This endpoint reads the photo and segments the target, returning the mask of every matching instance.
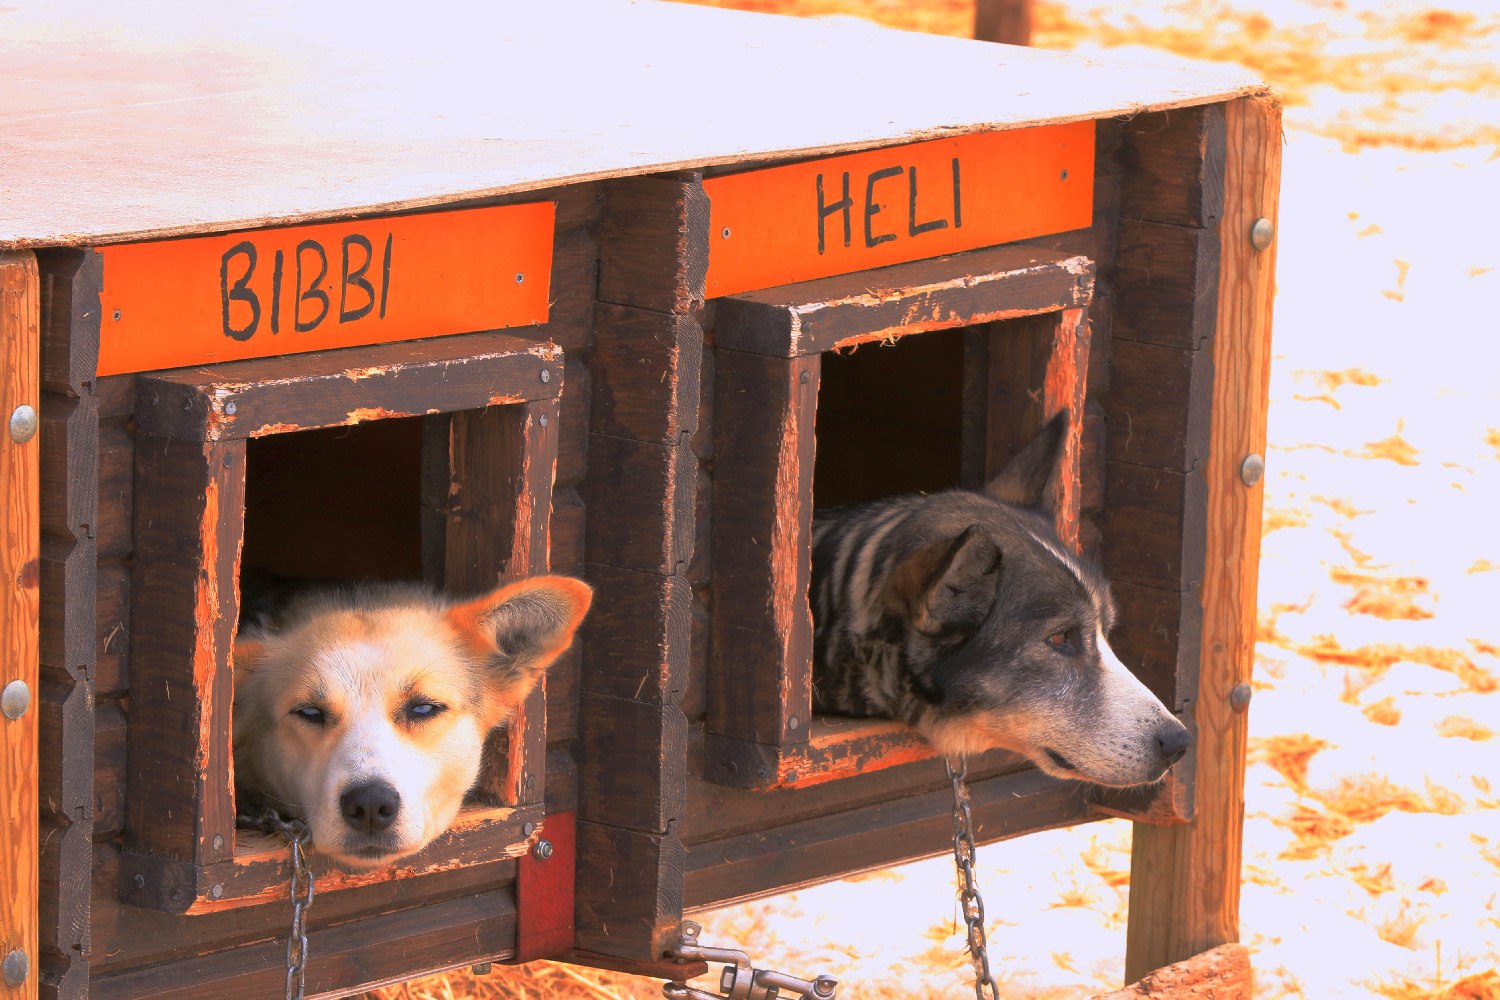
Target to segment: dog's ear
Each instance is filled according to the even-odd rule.
[[[233,681],[237,685],[255,671],[265,657],[266,643],[260,640],[236,638],[232,647]]]
[[[573,578],[549,575],[530,578],[511,584],[447,610],[448,621],[487,668],[486,687],[501,712],[515,707],[527,697],[548,666],[567,649],[591,602],[593,592],[587,584]]]
[[[1034,439],[1025,446],[983,490],[994,499],[1022,507],[1040,509],[1050,513],[1056,493],[1053,484],[1062,467],[1070,421],[1068,411],[1064,409],[1058,412]]]
[[[902,561],[888,580],[883,596],[886,610],[902,616],[918,631],[933,638],[966,637],[984,621],[994,604],[1002,559],[1001,552],[991,537],[977,526],[971,526],[958,536],[926,545]]]

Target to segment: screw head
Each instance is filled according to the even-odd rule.
[[[8,953],[0,963],[0,975],[7,987],[18,988],[25,984],[29,975],[29,958],[24,950],[17,949]]]
[[[1245,486],[1255,486],[1263,477],[1265,469],[1264,460],[1261,455],[1253,453],[1243,460],[1240,469],[1240,477]]]
[[[222,851],[224,847],[225,843],[224,837],[220,834],[216,834],[213,839],[212,844],[214,851]]]
[[[1250,238],[1253,247],[1258,251],[1263,251],[1269,248],[1274,238],[1275,232],[1274,224],[1267,218],[1263,217],[1256,220],[1251,227]]]
[[[11,415],[9,428],[12,439],[17,443],[23,444],[28,442],[36,435],[39,425],[39,421],[36,409],[27,404],[23,404],[15,409]]]
[[[798,730],[800,726],[800,720],[795,716],[793,716],[788,719],[788,729],[792,731]]]
[[[549,424],[549,417],[545,414],[541,414],[539,418],[538,422],[540,426],[546,428]]]
[[[1248,708],[1253,695],[1253,690],[1250,684],[1241,681],[1233,687],[1229,696],[1229,700],[1232,710],[1238,713],[1243,712]]]
[[[539,375],[539,378],[542,383],[549,383],[551,378],[550,370],[546,369],[542,369]]]
[[[1067,169],[1062,169],[1060,175],[1060,180],[1067,180],[1069,176],[1069,173]]]
[[[539,860],[547,860],[553,855],[554,851],[553,845],[549,840],[542,839],[537,842],[532,849],[532,853],[535,858]]]
[[[23,717],[29,708],[32,697],[31,689],[24,681],[17,679],[8,683],[0,693],[0,710],[6,718],[12,721],[16,721]]]
[[[731,231],[730,227],[726,226],[721,229],[721,238],[728,239],[731,235]]]
[[[224,889],[222,884],[214,884],[210,890],[210,896],[214,899],[220,899],[224,894]]]
[[[522,832],[524,836],[529,838],[536,830],[536,824],[532,822],[527,822],[523,824]]]
[[[112,320],[116,322],[120,321],[122,314],[120,310],[117,309],[112,312]]]

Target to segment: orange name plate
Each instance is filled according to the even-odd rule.
[[[555,205],[544,202],[338,223],[247,231],[229,235],[104,246],[99,376],[538,324],[547,321]]]
[[[905,262],[1086,227],[1092,224],[1094,121],[1017,130],[973,134],[710,178],[702,182],[711,204],[710,254],[706,282],[707,296],[714,297]]]

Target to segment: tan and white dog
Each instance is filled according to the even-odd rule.
[[[420,850],[450,826],[478,777],[486,738],[530,693],[548,666],[567,649],[591,602],[591,589],[578,579],[542,575],[514,583],[474,599],[455,603],[416,585],[374,584],[316,590],[291,598],[282,609],[262,619],[243,621],[234,651],[234,760],[241,813],[268,807],[306,821],[319,854],[358,868],[384,865]]]

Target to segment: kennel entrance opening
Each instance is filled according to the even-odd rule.
[[[290,851],[276,839],[236,830],[231,761],[232,646],[239,609],[238,577],[244,553],[288,575],[422,575],[452,593],[468,593],[545,570],[562,359],[560,350],[498,334],[475,334],[144,374],[136,379],[135,562],[127,810],[120,890],[128,902],[176,913],[208,912],[286,898]],[[451,829],[421,853],[389,871],[320,874],[319,891],[522,855],[542,824],[545,694],[540,685],[513,722],[508,739],[490,741],[492,765],[481,781],[490,803],[471,803]],[[348,520],[355,531],[407,526],[405,554],[384,562],[351,553],[342,564],[319,561],[339,551],[340,539],[308,540],[321,518],[297,528],[281,550],[263,533],[297,523],[297,495],[326,490],[336,502],[340,467],[351,477],[346,487],[371,486],[373,454],[392,451],[391,497],[405,497],[405,511],[370,508]],[[296,482],[297,467],[276,469],[277,460],[305,466],[306,480]]]
[[[1088,339],[1085,309],[1092,293],[1093,267],[1088,258],[1011,245],[725,297],[717,302],[712,562],[713,621],[704,728],[704,775],[714,782],[752,790],[800,787],[931,756],[923,740],[893,722],[816,718],[812,706],[812,623],[808,597],[813,507],[919,489],[982,485],[1025,445],[1051,415],[1065,408],[1073,417],[1056,504],[1059,534],[1076,545],[1078,521],[1077,469]],[[928,434],[944,440],[937,448],[922,447]],[[888,436],[867,425],[873,412]],[[894,443],[892,462],[879,458]],[[896,342],[887,356],[881,342]]]

